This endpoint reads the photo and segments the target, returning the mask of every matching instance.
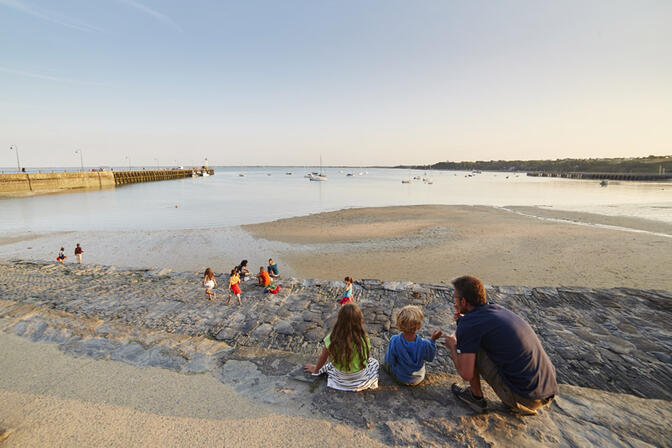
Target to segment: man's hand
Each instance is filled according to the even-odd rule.
[[[309,372],[313,374],[317,374],[318,373],[318,369],[317,369],[315,364],[306,364],[304,367],[304,371]]]
[[[455,349],[457,342],[457,340],[454,334],[452,335],[447,335],[445,338],[445,344],[451,351]]]
[[[431,339],[435,340],[435,341],[439,339],[442,335],[443,334],[441,330],[439,329],[435,330],[434,330],[432,334]]]
[[[461,317],[464,315],[458,312],[455,312],[453,316],[455,321],[458,321],[460,317]]]

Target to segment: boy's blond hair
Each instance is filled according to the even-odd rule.
[[[421,326],[424,315],[419,307],[411,305],[407,305],[401,309],[396,318],[396,327],[403,332],[416,332],[419,328]]]

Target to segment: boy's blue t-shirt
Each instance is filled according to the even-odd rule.
[[[436,342],[432,339],[425,339],[417,335],[415,341],[408,341],[404,339],[401,333],[391,337],[385,357],[386,362],[391,368],[396,378],[405,383],[412,384],[416,384],[422,381],[425,376],[425,361],[432,361],[436,353]]]
[[[279,270],[277,266],[277,264],[272,264],[274,265],[269,265],[267,270],[275,275],[279,275]]]
[[[545,399],[558,393],[555,369],[534,331],[526,321],[508,309],[493,303],[488,303],[477,307],[467,313],[458,320],[456,333],[458,353],[477,353],[481,347],[498,368],[500,376],[513,392],[531,399]]]

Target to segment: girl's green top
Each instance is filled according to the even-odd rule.
[[[344,365],[338,364],[332,360],[332,364],[340,371],[348,373],[352,373],[360,371],[367,366],[367,359],[362,360],[359,354],[356,349],[356,346],[353,342],[353,358],[350,363],[350,369],[346,370]],[[328,334],[323,341],[327,349],[328,349],[331,343],[331,334]],[[366,346],[370,354],[370,342],[368,336],[362,340],[366,345]]]

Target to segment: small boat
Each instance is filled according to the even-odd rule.
[[[602,187],[606,187],[608,185],[608,181],[607,180],[603,180],[600,182],[600,186]]]
[[[288,175],[292,175],[294,173],[290,172],[287,172],[284,174]]]
[[[238,176],[241,177],[245,177],[245,174],[241,173],[239,173]]]
[[[348,173],[347,172],[346,177],[352,177],[355,175],[352,173]]]
[[[409,180],[402,180],[401,183],[404,184],[412,184],[412,180],[408,179]]]
[[[308,176],[310,181],[327,181],[327,174],[322,172],[322,158],[320,155],[320,172],[313,172]]]
[[[191,176],[193,178],[199,177],[198,173],[196,171],[192,171]]]
[[[211,175],[207,172],[209,171],[204,170],[201,172],[201,176],[204,177],[208,177]]]

